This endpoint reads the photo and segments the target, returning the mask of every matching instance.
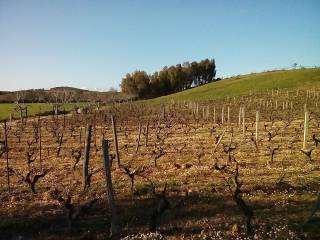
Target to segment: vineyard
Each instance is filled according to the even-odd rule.
[[[27,117],[1,123],[0,144],[0,202],[0,239],[110,239],[209,239],[320,239],[320,197],[319,193],[320,177],[320,88],[268,90],[264,92],[243,94],[230,97],[226,96],[214,101],[171,100],[161,104],[131,103],[121,103],[101,108],[93,107],[84,113],[55,114],[47,116]]]

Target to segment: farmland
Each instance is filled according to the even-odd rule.
[[[53,105],[49,103],[29,103],[27,104],[23,104],[24,109],[26,106],[28,109],[28,115],[32,117],[40,115],[47,115],[51,113],[52,111]],[[15,111],[16,105],[17,104],[9,103],[0,103],[0,120],[10,119],[10,113],[12,114],[12,118],[15,119],[19,119],[20,115],[19,111]],[[61,107],[64,111],[69,112],[73,110],[77,107],[80,107],[86,105],[83,103],[78,103],[76,104],[71,103],[67,104],[63,104]]]
[[[259,75],[260,83],[254,82],[255,75],[224,80],[170,96],[160,98],[146,102],[114,104],[110,107],[79,114],[75,113],[26,118],[6,123],[1,134],[0,188],[1,194],[0,223],[1,239],[71,239],[108,239],[116,223],[121,230],[113,239],[178,239],[319,239],[320,235],[318,214],[320,178],[320,110],[319,69],[297,70],[287,73],[277,72]],[[116,214],[112,209],[106,184],[104,161],[106,156],[111,167],[113,189]],[[106,154],[102,146],[102,139],[109,140],[105,147],[110,151]],[[88,171],[84,170],[84,159],[88,160]],[[280,73],[285,80],[277,82]],[[116,215],[119,221],[114,223]],[[89,157],[84,157],[87,150]]]

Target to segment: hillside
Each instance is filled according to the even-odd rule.
[[[157,102],[155,103],[171,100],[211,100],[220,99],[229,96],[236,96],[249,93],[263,92],[267,90],[285,88],[291,89],[296,88],[308,88],[313,87],[317,88],[320,87],[320,68],[309,68],[307,69],[274,71],[244,75],[233,77],[216,82],[210,83],[202,86],[177,93],[161,97],[151,100],[151,102]]]

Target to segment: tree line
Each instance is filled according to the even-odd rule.
[[[128,97],[124,94],[117,92],[112,89],[106,92],[92,91],[81,89],[69,87],[57,87],[46,90],[47,89],[33,89],[17,91],[9,92],[0,91],[0,103],[55,103],[57,102],[62,103],[91,102],[107,102],[122,101],[126,101]]]
[[[216,71],[215,59],[205,59],[198,62],[194,61],[190,63],[186,62],[182,64],[173,65],[168,67],[166,66],[158,72],[148,75],[145,71],[137,70],[132,73],[127,73],[120,83],[122,93],[124,93],[140,99],[151,98],[165,95],[181,91],[215,81]]]

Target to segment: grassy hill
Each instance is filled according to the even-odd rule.
[[[310,68],[306,69],[275,71],[274,71],[244,75],[233,77],[216,82],[215,82],[174,94],[169,95],[150,100],[149,101],[156,103],[165,102],[172,99],[175,100],[210,100],[221,99],[227,96],[235,96],[249,93],[251,91],[252,93],[263,92],[267,90],[285,88],[289,89],[302,88],[320,88],[320,68]]]

